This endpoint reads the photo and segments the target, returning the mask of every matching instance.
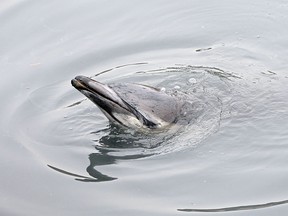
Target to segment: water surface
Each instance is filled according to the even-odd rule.
[[[20,1],[4,1],[0,3],[0,51],[1,89],[0,126],[1,160],[0,209],[1,215],[132,215],[224,215],[228,211],[235,215],[286,215],[288,211],[287,203],[288,197],[287,189],[288,175],[286,167],[288,155],[288,108],[287,39],[288,35],[287,20],[288,5],[286,1],[191,1],[80,1],[53,1],[45,2],[24,0]],[[71,86],[70,80],[80,73],[105,83],[118,82],[138,83],[157,87],[171,94],[189,101],[187,109],[193,117],[190,124],[162,134],[145,134],[135,131],[111,126],[102,113]]]

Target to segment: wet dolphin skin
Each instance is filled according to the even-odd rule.
[[[175,98],[163,92],[156,88],[144,85],[131,83],[120,83],[104,84],[90,78],[83,76],[76,76],[71,82],[73,86],[99,107],[100,109],[111,122],[134,128],[140,128],[157,129],[166,127],[177,122],[178,115],[181,111],[182,102]]]

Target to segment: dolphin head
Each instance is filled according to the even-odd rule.
[[[176,112],[179,107],[177,101],[173,98],[155,88],[136,84],[113,84],[107,85],[84,76],[76,76],[71,82],[73,86],[98,106],[110,121],[129,127],[156,129],[156,128],[160,128],[176,121]]]

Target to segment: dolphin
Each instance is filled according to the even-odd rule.
[[[129,83],[117,83],[105,84],[84,76],[78,76],[71,80],[71,84],[78,90],[99,107],[104,114],[111,122],[131,128],[142,128],[154,130],[156,129],[167,128],[169,125],[177,123],[179,115],[181,115],[181,108],[184,104],[177,98],[167,94],[159,89],[141,84]]]

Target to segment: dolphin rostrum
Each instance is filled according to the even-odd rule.
[[[111,122],[126,126],[125,127],[155,129],[164,128],[172,124],[176,123],[181,112],[181,107],[183,106],[183,102],[179,101],[176,97],[171,96],[156,88],[140,84],[124,83],[120,83],[104,84],[84,76],[76,76],[71,82],[73,86],[98,106],[101,110]]]

